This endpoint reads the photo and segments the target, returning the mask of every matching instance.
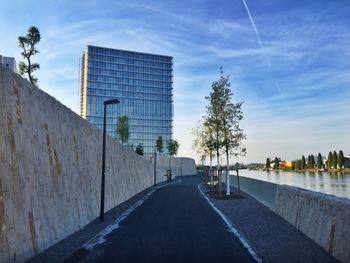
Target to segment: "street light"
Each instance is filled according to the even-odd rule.
[[[154,149],[154,186],[156,186],[156,165],[157,151],[156,153],[157,146],[155,146]]]
[[[104,111],[103,130],[103,140],[102,159],[102,176],[101,191],[101,195],[100,214],[100,222],[104,221],[104,209],[105,189],[105,154],[106,134],[106,109],[107,105],[116,104],[121,102],[117,99],[111,99],[109,100],[104,101]]]

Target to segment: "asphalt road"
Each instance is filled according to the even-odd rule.
[[[197,176],[188,178],[177,184],[170,185],[157,190],[121,222],[119,227],[105,237],[106,241],[102,244],[96,246],[87,252],[83,252],[84,257],[75,262],[172,262],[217,262],[223,260],[233,262],[254,262],[250,255],[235,236],[227,231],[227,227],[224,222],[201,195],[197,188],[203,177]],[[68,261],[74,261],[74,257]]]

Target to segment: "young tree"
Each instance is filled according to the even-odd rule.
[[[301,169],[299,170],[304,170],[306,167],[306,160],[304,155],[302,155],[301,164]]]
[[[179,147],[179,143],[175,140],[170,140],[168,144],[168,151],[170,156],[174,156],[177,155]]]
[[[170,140],[168,144],[168,152],[170,156],[169,161],[169,170],[171,170],[171,159],[175,154],[176,156],[179,148],[179,143],[175,140]]]
[[[315,162],[313,154],[312,154],[308,156],[307,163],[307,168],[309,169],[313,169],[315,165]]]
[[[212,161],[214,157],[214,146],[213,148],[214,140],[214,135],[210,126],[207,120],[206,119],[202,121],[199,124],[192,132],[195,137],[195,139],[193,142],[192,148],[201,156],[209,157],[210,165],[210,171],[211,185],[213,185],[213,178]]]
[[[238,124],[243,118],[243,114],[241,108],[243,102],[235,103],[231,102],[233,93],[230,88],[231,84],[230,83],[229,76],[224,76],[222,68],[220,68],[220,78],[212,83],[212,90],[206,98],[209,102],[209,106],[207,108],[208,122],[214,134],[214,141],[213,145],[216,152],[218,171],[220,171],[220,151],[222,148],[226,156],[226,176],[227,190],[226,195],[230,195],[229,159],[231,156],[245,155],[246,150],[242,143],[245,138],[243,131]],[[221,192],[221,176],[219,172],[218,184],[220,194]]]
[[[318,169],[322,169],[323,167],[323,161],[321,153],[318,153],[317,160],[317,167]]]
[[[246,148],[242,144],[243,140],[247,138],[244,133],[242,127],[241,129],[239,123],[243,118],[243,113],[241,109],[243,102],[232,103],[232,98],[233,94],[230,88],[231,84],[228,76],[224,76],[222,69],[221,70],[221,75],[219,81],[219,87],[223,96],[221,98],[222,111],[220,116],[222,125],[223,143],[222,141],[224,152],[226,156],[226,195],[230,195],[230,188],[229,165],[229,160],[230,156],[246,155]]]
[[[338,165],[339,169],[343,169],[344,165],[344,155],[342,150],[339,151],[338,160]]]
[[[119,135],[123,145],[128,141],[129,135],[128,117],[125,115],[118,117],[118,121],[117,125],[116,130],[117,135]]]
[[[327,169],[330,170],[331,170],[333,163],[333,155],[331,151],[330,151],[328,155],[327,164]]]
[[[162,152],[163,154],[163,138],[162,136],[158,136],[157,140],[156,141],[156,148],[157,152],[161,154]]]
[[[302,170],[302,161],[301,160],[297,160],[295,163],[295,170],[297,171]]]
[[[334,151],[332,157],[333,155],[332,162],[333,169],[337,169],[338,163],[338,158],[337,153],[338,152]]]
[[[313,169],[315,166],[315,159],[313,154],[311,154],[310,157],[310,169]]]
[[[266,161],[266,170],[268,170],[272,167],[271,166],[270,158],[267,158]]]
[[[136,148],[135,152],[140,155],[144,155],[144,152],[143,145],[141,142]]]
[[[41,36],[39,30],[35,26],[31,26],[28,30],[28,32],[26,36],[19,36],[18,39],[19,43],[19,47],[24,50],[21,53],[22,57],[27,60],[27,63],[21,61],[19,64],[19,71],[20,75],[28,74],[29,81],[34,85],[37,86],[38,82],[38,79],[34,76],[32,74],[34,71],[40,68],[40,66],[38,63],[34,63],[31,61],[31,57],[39,52],[36,48],[36,46],[40,40]]]
[[[201,155],[200,157],[200,161],[202,168],[205,166],[205,162],[207,157],[205,156],[207,155]]]
[[[274,169],[277,170],[279,169],[279,160],[276,156],[274,162]]]
[[[221,76],[219,80],[212,83],[212,90],[206,98],[209,102],[209,106],[207,106],[207,117],[205,117],[207,125],[209,126],[212,131],[213,135],[213,143],[212,145],[217,158],[218,183],[219,191],[221,194],[221,185],[220,162],[220,151],[223,145],[222,118],[221,116],[223,111],[224,106],[223,95],[224,97],[223,90],[223,81]]]

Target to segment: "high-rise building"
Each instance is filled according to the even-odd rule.
[[[88,45],[82,60],[80,115],[91,123],[102,129],[103,125],[103,101],[114,98],[118,98],[121,103],[108,106],[107,115],[107,132],[112,138],[120,139],[120,136],[116,133],[117,117],[125,115],[128,117],[129,135],[128,145],[136,147],[141,143],[144,148],[144,153],[152,153],[158,136],[162,136],[164,152],[167,152],[167,146],[172,137],[173,115],[173,58],[169,56],[151,54],[93,46]]]
[[[7,57],[0,55],[0,64],[6,65],[5,66],[13,71],[13,72],[18,73],[17,68],[17,64],[15,58],[11,57]]]

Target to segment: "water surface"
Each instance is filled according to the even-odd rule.
[[[291,172],[260,171],[250,170],[240,170],[240,175],[247,177],[261,180],[278,184],[284,184],[298,187],[314,191],[321,192],[338,196],[350,198],[350,173],[338,173],[316,172],[307,172],[303,173]]]

